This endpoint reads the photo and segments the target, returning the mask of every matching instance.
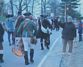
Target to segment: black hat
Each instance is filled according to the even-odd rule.
[[[33,15],[29,12],[27,13],[22,14],[25,16],[28,16]]]
[[[7,14],[6,17],[9,18],[14,16],[11,14]]]
[[[48,16],[46,15],[40,15],[40,17],[45,18]]]

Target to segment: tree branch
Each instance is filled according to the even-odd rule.
[[[29,0],[27,4],[28,6],[31,1],[32,0],[30,0]]]
[[[27,7],[26,6],[21,10],[24,11]]]
[[[18,6],[19,5],[13,4],[17,9],[19,9]]]

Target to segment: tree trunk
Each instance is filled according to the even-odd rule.
[[[0,0],[0,15],[3,15],[3,9],[4,1],[2,0]]]
[[[27,0],[26,1],[26,12],[28,12],[28,4]]]
[[[33,15],[34,5],[34,0],[33,0],[32,7],[32,13]]]
[[[13,4],[13,0],[10,0],[11,8],[12,14],[14,17],[14,13]]]
[[[22,13],[22,7],[21,3],[22,5],[22,1],[23,0],[19,1],[19,6],[18,15],[21,15]]]
[[[43,6],[44,4],[44,14],[46,14],[46,0],[45,0]]]

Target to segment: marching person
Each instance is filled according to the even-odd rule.
[[[24,46],[24,53],[25,65],[28,65],[29,63],[28,54],[28,50],[30,47],[30,62],[33,63],[34,61],[33,56],[34,58],[34,48],[35,44],[32,44],[30,40],[31,40],[31,37],[37,35],[35,34],[36,30],[36,26],[32,19],[32,17],[31,13],[26,13],[25,14],[24,13],[25,19],[20,25],[17,32],[20,32],[18,31],[22,30],[22,38]]]
[[[4,62],[3,57],[3,41],[4,29],[2,26],[1,22],[0,25],[0,62],[3,63]]]
[[[73,41],[76,36],[76,30],[75,26],[72,21],[72,18],[70,17],[69,16],[66,23],[63,23],[59,22],[58,25],[63,28],[62,35],[63,48],[63,53],[64,55],[66,53],[67,43],[69,47],[68,53],[69,55],[72,53],[73,45]]]
[[[14,20],[12,15],[7,15],[7,20],[5,24],[7,30],[8,36],[9,45],[11,46],[11,44],[14,44],[14,37],[13,37],[15,29],[14,24]],[[10,38],[11,38],[10,36],[12,35],[12,41],[12,43]]]

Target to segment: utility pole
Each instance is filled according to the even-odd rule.
[[[65,22],[67,22],[67,3],[65,3]]]

